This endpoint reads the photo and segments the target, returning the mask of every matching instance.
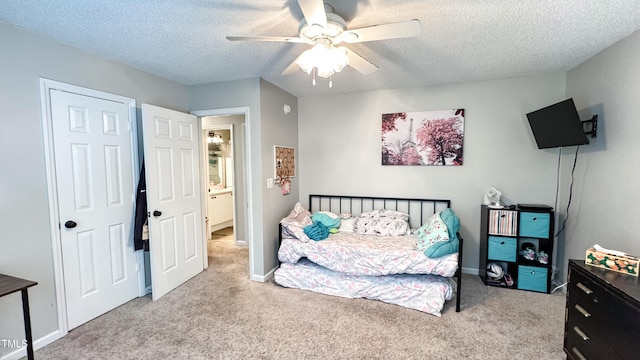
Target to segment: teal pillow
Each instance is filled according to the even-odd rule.
[[[448,208],[441,212],[440,217],[447,227],[449,235],[449,239],[457,238],[457,234],[460,229],[460,223],[459,219],[453,210]]]
[[[426,257],[435,258],[459,252],[459,241],[457,237],[457,234],[460,228],[460,222],[454,211],[448,208],[440,213],[440,217],[447,227],[449,235],[449,240],[434,243],[423,251]]]
[[[315,222],[320,222],[329,229],[334,228],[340,228],[341,220],[339,216],[330,212],[321,211],[313,214],[310,218]]]
[[[459,241],[457,236],[448,241],[442,242],[438,242],[427,248],[424,252],[425,256],[432,258],[438,258],[450,254],[457,253],[459,249]]]

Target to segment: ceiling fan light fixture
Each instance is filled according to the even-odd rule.
[[[317,77],[330,78],[340,71],[347,65],[351,66],[354,70],[364,75],[370,74],[377,70],[377,66],[354,51],[337,46],[343,42],[348,44],[402,38],[416,37],[420,35],[422,27],[419,19],[349,29],[344,18],[334,12],[333,7],[322,0],[291,0],[286,3],[296,3],[304,18],[300,20],[298,28],[298,37],[266,36],[226,36],[229,41],[260,41],[308,44],[314,47],[304,52],[282,72],[282,75],[289,75],[295,72],[298,67],[309,75],[313,72],[313,80],[314,86]],[[329,87],[333,82],[329,79]]]
[[[345,66],[349,64],[349,59],[346,48],[342,47],[336,47],[332,45],[316,44],[313,48],[303,52],[296,62],[301,69],[309,75],[315,68],[319,77],[327,78],[343,70]]]

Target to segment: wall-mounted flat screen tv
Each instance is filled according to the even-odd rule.
[[[571,98],[566,100],[526,114],[539,150],[540,149],[580,145],[589,144],[589,140],[586,137],[582,122],[579,117],[573,99]]]

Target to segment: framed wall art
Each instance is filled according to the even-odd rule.
[[[464,109],[450,109],[445,110],[395,113],[382,114],[382,165],[463,165]]]
[[[291,147],[281,146],[276,145],[274,148],[274,176],[276,181],[278,182],[282,179],[287,179],[293,177],[295,177],[296,173],[295,166],[295,148]]]

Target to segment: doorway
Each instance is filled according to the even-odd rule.
[[[236,242],[234,227],[235,218],[234,191],[234,157],[233,124],[223,125],[204,125],[203,133],[205,138],[206,155],[203,159],[205,171],[203,174],[208,181],[207,193],[204,194],[206,204],[207,254],[211,255],[212,249],[212,242],[223,238],[228,241]],[[208,119],[202,119],[205,124]]]
[[[247,191],[245,152],[246,133],[245,128],[245,114],[201,116],[203,147],[203,173],[208,178],[205,187],[205,197],[207,217],[207,252],[209,255],[214,247],[213,242],[222,240],[241,247],[250,245],[247,239],[246,197]]]

